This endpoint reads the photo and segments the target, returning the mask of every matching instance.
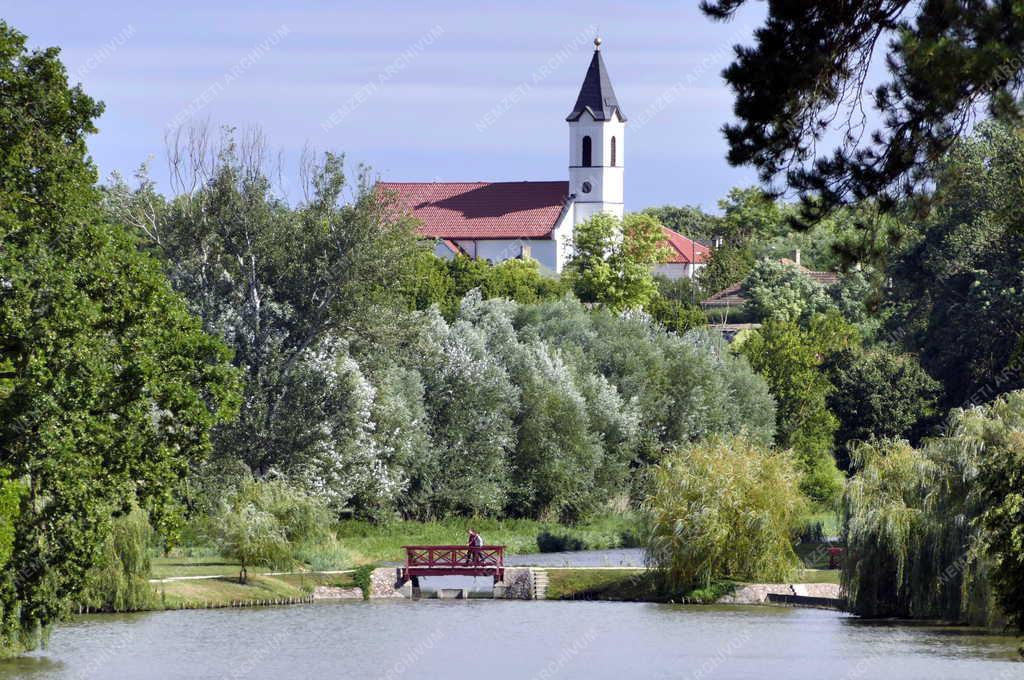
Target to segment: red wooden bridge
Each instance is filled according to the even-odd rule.
[[[404,546],[406,553],[405,567],[399,568],[399,584],[412,580],[415,588],[418,584],[418,577],[457,575],[480,576],[492,576],[496,584],[504,579],[504,546],[483,546],[477,547],[447,545],[443,546]]]

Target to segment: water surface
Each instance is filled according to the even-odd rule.
[[[1024,677],[1024,663],[1016,662],[1016,642],[1011,638],[959,633],[937,628],[863,624],[838,612],[770,607],[710,607],[625,603],[586,602],[450,601],[424,600],[325,603],[265,609],[179,611],[131,615],[83,617],[55,629],[49,649],[25,659],[0,662],[0,680],[93,678],[166,679],[246,678],[251,680],[323,678],[485,678],[492,680],[535,678],[585,678],[589,680],[647,678],[795,680],[831,678],[884,678],[894,680],[1007,680]]]

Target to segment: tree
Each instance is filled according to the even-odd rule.
[[[104,221],[85,140],[102,108],[78,87],[70,88],[56,49],[27,52],[25,36],[0,21],[0,371],[0,452],[11,478],[27,485],[14,521],[13,553],[0,578],[0,632],[5,653],[38,643],[43,629],[63,615],[80,590],[109,530],[111,515],[127,512],[134,503],[149,511],[158,527],[168,525],[170,502],[191,462],[208,453],[210,429],[237,409],[237,384],[225,345],[205,333],[151,258],[139,252],[131,234]]]
[[[771,2],[764,25],[755,33],[756,45],[736,48],[736,58],[723,75],[734,91],[737,123],[724,126],[731,164],[755,166],[765,184],[781,179],[803,195],[812,217],[833,206],[875,196],[890,208],[895,198],[924,186],[931,166],[969,126],[979,108],[1000,119],[1019,121],[1017,102],[1024,77],[1024,65],[1018,57],[1024,48],[1024,14],[1002,2],[915,3],[908,0],[876,0],[854,3],[836,0]],[[727,20],[734,16],[747,0],[705,0],[701,6],[712,19]],[[839,127],[839,144],[830,155],[819,155],[817,147],[831,127]],[[871,96],[864,90],[883,59],[888,73]],[[873,105],[875,111],[868,114],[865,102]],[[877,118],[880,127],[870,129]]]
[[[919,618],[985,626],[1000,625],[1002,617],[994,603],[992,572],[995,556],[986,548],[987,537],[979,519],[987,507],[978,473],[985,455],[971,414],[954,412],[947,435],[928,442],[923,449],[915,449],[901,440],[879,440],[857,446],[852,453],[856,474],[850,481],[843,497],[842,510],[847,556],[843,566],[843,580],[852,612],[869,617]]]
[[[1019,630],[1024,630],[1024,392],[1018,391],[1000,397],[984,409],[975,409],[962,414],[954,435],[964,439],[965,448],[984,452],[979,458],[978,477],[980,493],[985,510],[980,522],[987,533],[986,549],[993,561],[992,583],[998,603]]]
[[[203,128],[191,128],[173,137],[169,149],[174,187],[181,193],[171,201],[157,195],[143,172],[134,190],[118,179],[106,191],[107,210],[124,223],[135,227],[149,248],[160,257],[175,287],[185,295],[209,332],[222,338],[234,349],[234,362],[245,374],[245,407],[237,421],[217,430],[216,454],[243,460],[258,478],[281,473],[327,499],[340,511],[359,493],[397,493],[397,478],[379,462],[370,432],[369,409],[374,397],[364,372],[390,361],[389,352],[411,334],[399,293],[419,252],[411,222],[374,192],[365,169],[350,183],[342,157],[328,152],[319,161],[308,155],[300,168],[306,180],[303,203],[290,206],[272,191],[266,144],[257,131],[242,136],[227,128],[218,142]],[[348,187],[355,195],[349,203],[341,200]]]
[[[639,421],[638,442],[633,454],[636,466],[659,460],[665,450],[718,433],[747,433],[752,439],[767,443],[773,438],[775,424],[775,406],[764,379],[754,373],[746,360],[730,353],[721,339],[698,329],[682,336],[666,331],[641,312],[617,315],[605,310],[587,311],[578,301],[567,299],[518,309],[515,323],[521,335],[541,337],[582,372],[598,375],[616,389],[627,409],[635,410]]]
[[[699,272],[697,276],[701,290],[708,295],[712,295],[744,279],[754,265],[755,259],[752,249],[749,244],[734,244],[727,242],[713,249],[705,266]]]
[[[644,209],[642,213],[650,216],[661,224],[691,239],[703,241],[711,241],[721,234],[720,217],[704,212],[701,208],[694,206],[676,206],[666,205],[659,207],[651,207]]]
[[[841,469],[849,468],[848,450],[856,442],[878,439],[909,439],[917,441],[934,419],[939,386],[923,369],[912,355],[900,353],[887,346],[878,346],[867,349],[848,349],[831,355],[822,366],[834,388],[827,397],[828,409],[838,418],[839,426],[836,432],[837,458]]]
[[[985,402],[1002,393],[1024,387],[1024,378],[1018,368],[1024,330],[1024,272],[1019,264],[1024,256],[1024,215],[1020,212],[1024,194],[1019,180],[1024,170],[1024,136],[1019,129],[989,124],[981,126],[976,135],[956,146],[943,161],[937,174],[933,210],[920,226],[919,240],[906,250],[890,270],[893,283],[889,301],[891,313],[886,330],[919,357],[924,368],[944,385],[946,407]]]
[[[294,553],[299,546],[328,537],[325,528],[330,520],[326,506],[315,498],[294,487],[279,481],[259,482],[249,479],[228,498],[223,500],[212,524],[214,536],[222,556],[236,561],[240,564],[239,583],[246,583],[249,566],[263,566],[282,569],[291,568],[295,562]]]
[[[807,509],[807,501],[798,489],[800,472],[787,453],[769,450],[762,445],[741,436],[717,437],[685,446],[667,455],[652,471],[652,492],[643,504],[651,531],[648,549],[649,559],[668,576],[669,582],[676,587],[708,586],[716,579],[779,582],[790,578],[798,563],[793,540]]]
[[[825,287],[793,266],[766,259],[757,262],[744,281],[742,288],[748,298],[746,305],[756,319],[774,319],[805,324],[814,316],[837,310]]]
[[[585,303],[600,303],[614,310],[643,307],[657,292],[652,273],[653,266],[665,261],[668,254],[660,224],[649,215],[631,214],[620,220],[611,215],[601,213],[576,226],[571,247],[572,255],[566,265],[566,273],[578,298]]]
[[[856,343],[854,330],[834,314],[814,316],[806,330],[792,321],[770,318],[759,328],[734,342],[734,350],[748,359],[754,370],[764,377],[777,404],[775,441],[780,448],[793,448],[803,472],[802,488],[807,495],[818,501],[831,501],[841,490],[841,478],[832,455],[835,433],[840,424],[827,405],[827,399],[834,389],[827,376],[821,369],[821,364],[828,355]]]

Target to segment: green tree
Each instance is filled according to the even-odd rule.
[[[651,207],[644,209],[642,213],[650,216],[663,225],[689,238],[702,241],[711,241],[721,234],[720,217],[710,214],[695,206],[676,206],[667,205],[659,207]]]
[[[801,272],[794,266],[766,259],[757,262],[744,281],[742,288],[748,298],[746,305],[756,318],[762,320],[773,319],[796,322],[806,325],[813,316],[835,311],[836,307],[824,286]]]
[[[892,266],[891,316],[886,323],[889,334],[902,340],[907,349],[918,355],[927,372],[944,384],[946,407],[987,402],[999,394],[1024,387],[1024,375],[1019,369],[1024,333],[1024,270],[1024,215],[1021,210],[1024,193],[1020,180],[1024,168],[1024,135],[1020,129],[990,124],[981,126],[976,135],[958,145],[946,156],[937,172],[933,210],[920,226],[920,237]]]
[[[360,493],[397,493],[395,477],[378,460],[368,413],[374,395],[365,373],[393,359],[392,350],[409,336],[400,292],[419,255],[411,220],[398,216],[374,192],[365,169],[351,181],[340,155],[329,153],[301,168],[308,179],[303,203],[290,207],[273,192],[265,161],[268,154],[260,134],[240,135],[227,128],[219,141],[211,139],[206,129],[184,130],[169,149],[178,197],[168,201],[156,194],[143,172],[135,189],[118,180],[105,192],[108,210],[123,223],[134,226],[147,245],[161,258],[174,285],[185,295],[209,332],[223,338],[234,350],[234,363],[245,372],[245,407],[237,421],[216,431],[216,454],[242,460],[260,478],[280,472],[343,509]],[[352,201],[342,201],[347,189],[352,189]]]
[[[736,244],[726,242],[711,251],[711,255],[705,265],[699,272],[697,276],[702,293],[706,296],[714,294],[734,284],[743,281],[755,263],[752,247],[748,243]]]
[[[80,591],[109,529],[110,514],[126,512],[134,501],[151,512],[157,526],[167,526],[169,505],[191,461],[208,453],[210,427],[228,417],[237,406],[235,377],[225,345],[205,334],[150,257],[138,253],[134,237],[104,221],[85,140],[102,108],[78,87],[70,88],[56,49],[27,51],[25,36],[0,21],[0,366],[4,372],[0,400],[0,451],[12,478],[27,484],[16,519],[12,557],[0,576],[0,632],[5,653],[38,643],[42,629],[62,616]]]
[[[999,625],[1001,617],[994,602],[990,573],[994,562],[986,549],[986,536],[978,521],[985,508],[978,477],[983,449],[977,445],[976,430],[961,413],[953,413],[948,434],[929,443],[922,449],[915,449],[903,440],[878,440],[854,448],[853,457],[856,473],[847,486],[842,505],[847,557],[843,566],[843,579],[852,611],[863,616],[918,618],[988,626]]]
[[[834,388],[827,397],[828,409],[838,418],[839,426],[836,432],[837,458],[841,469],[849,468],[849,447],[857,442],[880,438],[918,440],[935,416],[939,385],[921,367],[914,356],[895,351],[887,346],[877,346],[866,349],[849,349],[830,355],[822,366]]]
[[[620,220],[611,215],[601,213],[576,226],[571,247],[572,255],[566,266],[566,273],[578,298],[583,302],[603,304],[614,310],[643,307],[657,291],[651,268],[665,260],[668,254],[660,224],[649,215],[631,214]]]
[[[149,581],[151,568],[150,551],[153,545],[154,535],[147,513],[139,508],[133,508],[129,513],[113,519],[111,528],[101,549],[99,557],[87,575],[82,593],[76,598],[77,603],[90,609],[109,612],[123,612],[151,608],[156,604],[156,593]]]
[[[740,436],[711,438],[703,442],[687,445],[669,454],[652,471],[652,492],[643,504],[651,531],[648,549],[651,562],[667,574],[671,584],[677,587],[707,586],[717,579],[779,582],[790,578],[798,564],[793,541],[809,504],[799,490],[800,473],[788,453],[770,450],[763,445]]]
[[[1019,90],[1024,66],[1018,57],[1024,48],[1024,14],[1015,6],[1000,2],[913,3],[909,0],[855,3],[826,0],[815,2],[772,2],[754,45],[738,49],[733,63],[723,73],[735,93],[736,122],[725,127],[730,163],[754,165],[765,184],[781,179],[804,196],[813,216],[837,204],[855,202],[866,197],[880,197],[883,207],[904,193],[927,185],[930,167],[969,126],[979,109],[984,108],[991,116],[1019,122]],[[747,4],[746,0],[706,0],[701,6],[710,17],[726,21]],[[820,139],[834,123],[840,140],[831,153],[819,155]],[[865,89],[884,60],[886,75],[870,95]],[[860,107],[866,99],[875,105],[872,113]]]
[[[803,472],[802,489],[812,498],[819,501],[831,501],[841,490],[841,476],[836,467],[833,456],[834,436],[839,426],[838,420],[828,408],[827,399],[834,389],[821,367],[825,357],[856,343],[854,330],[834,314],[813,317],[806,330],[792,321],[771,318],[759,329],[737,339],[733,349],[748,359],[754,370],[764,377],[777,404],[775,441],[780,448],[793,448]]]
[[[986,509],[979,522],[987,534],[986,549],[993,562],[991,578],[997,601],[1017,628],[1024,631],[1024,392],[1018,391],[1001,397],[985,408],[968,411],[960,416],[960,423],[954,434],[964,440],[964,448],[984,452],[979,458],[978,474],[981,502]]]
[[[325,505],[301,490],[280,481],[261,482],[248,480],[228,498],[222,501],[220,509],[213,518],[213,534],[222,556],[236,561],[240,564],[239,583],[246,583],[249,566],[261,566],[283,569],[291,568],[296,563],[295,552],[300,545],[328,538],[326,527],[330,519]]]

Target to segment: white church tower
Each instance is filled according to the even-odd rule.
[[[573,225],[579,224],[597,213],[603,212],[623,217],[624,126],[627,119],[620,109],[600,51],[601,38],[594,39],[595,50],[573,110],[567,117],[570,134],[569,192],[574,196]]]

